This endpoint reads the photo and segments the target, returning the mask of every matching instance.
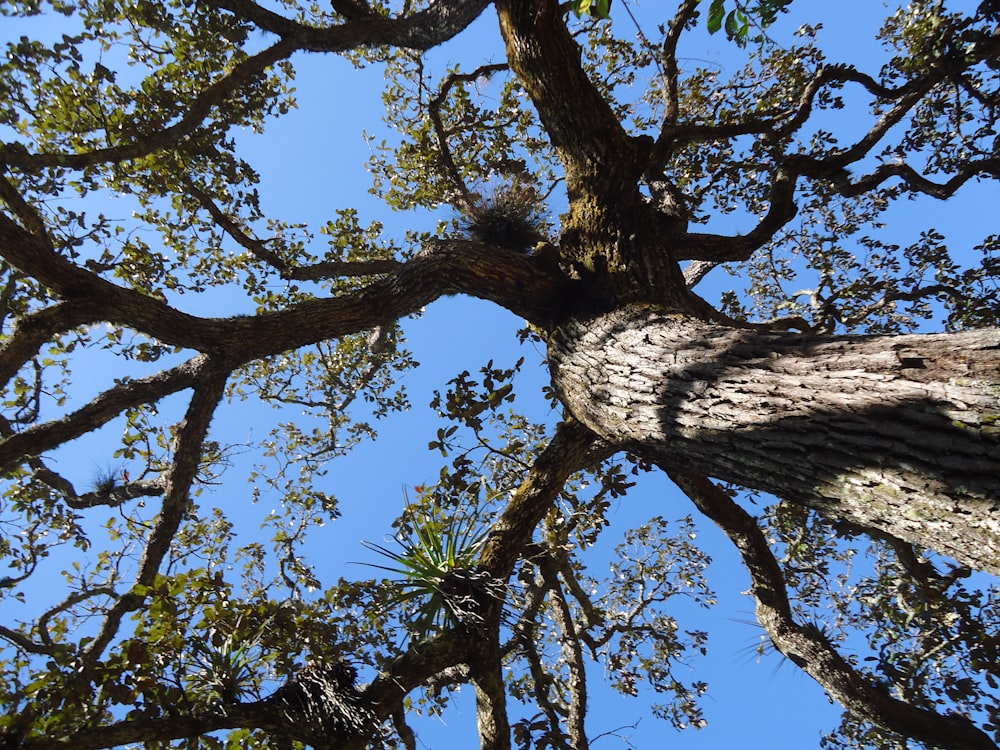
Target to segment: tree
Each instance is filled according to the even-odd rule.
[[[994,748],[1000,737],[998,598],[986,574],[1000,573],[1000,347],[996,234],[959,256],[932,227],[905,248],[877,230],[902,199],[961,197],[973,182],[999,177],[1000,41],[996,3],[956,10],[920,0],[890,15],[879,34],[888,56],[878,73],[826,61],[808,24],[787,47],[767,35],[790,3],[681,0],[670,17],[628,2],[439,0],[399,3],[332,0],[329,8],[230,0],[83,2],[45,7],[67,24],[57,38],[12,40],[3,67],[0,246],[3,263],[3,552],[9,569],[0,593],[29,616],[5,626],[2,737],[7,747],[215,746],[416,747],[407,714],[440,709],[454,684],[475,686],[481,747],[587,748],[587,664],[601,662],[624,695],[650,684],[663,700],[654,710],[678,726],[701,725],[702,682],[683,682],[674,666],[704,647],[705,633],[680,629],[665,605],[680,596],[705,605],[713,599],[691,523],[654,520],[627,533],[610,580],[594,579],[584,555],[610,523],[609,506],[644,472],[664,472],[735,544],[747,568],[765,641],[817,680],[846,712],[828,747]],[[396,379],[413,365],[401,322],[448,294],[502,306],[528,321],[521,337],[544,349],[558,426],[512,410],[521,363],[457,375],[433,401],[442,424],[430,446],[447,460],[436,483],[414,485],[389,543],[369,545],[389,579],[323,580],[304,555],[306,534],[338,512],[319,482],[329,462],[376,434],[375,420],[409,405]],[[321,54],[385,71],[387,141],[371,140],[374,194],[413,223],[397,237],[342,207],[319,231],[268,216],[266,183],[244,157],[240,131],[259,131],[292,107],[293,55]],[[281,501],[264,519],[270,539],[241,537],[236,513],[212,507],[205,493],[250,446],[221,442],[211,423],[227,403],[259,400],[305,413],[259,441],[253,496]],[[438,72],[435,59],[495,11],[506,58]],[[684,41],[707,28],[746,50],[746,67],[732,76],[682,57]],[[81,438],[106,457],[91,485],[59,460]],[[693,290],[726,269],[744,286],[711,304]],[[53,602],[35,584],[53,559],[64,567],[65,591]],[[723,233],[714,220],[734,211],[746,231]],[[41,14],[39,4],[6,4],[8,15]],[[865,645],[864,659],[844,654],[848,637]],[[120,372],[90,365],[97,354],[112,358]],[[755,506],[758,492],[782,502]]]

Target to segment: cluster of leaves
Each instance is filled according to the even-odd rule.
[[[774,23],[780,13],[785,11],[792,0],[761,0],[746,7],[740,2],[735,3],[736,7],[727,12],[725,0],[712,0],[708,10],[707,27],[710,33],[715,33],[724,28],[727,38],[745,47],[750,37],[751,25],[756,24],[762,30]]]

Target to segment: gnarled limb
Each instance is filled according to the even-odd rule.
[[[867,680],[844,659],[818,628],[797,623],[793,616],[781,570],[755,520],[707,478],[665,466],[662,467],[703,513],[718,524],[738,549],[751,576],[759,621],[776,647],[821,684],[827,692],[852,712],[903,736],[914,739],[931,747],[945,747],[951,750],[996,750],[996,745],[966,717],[955,714],[942,715],[895,698]]]
[[[346,23],[320,28],[300,24],[264,8],[251,0],[205,0],[209,5],[227,10],[269,32],[276,34],[299,49],[316,52],[341,52],[369,45],[386,45],[401,48],[424,50],[434,47],[452,38],[476,19],[490,3],[486,0],[436,0],[423,9],[407,16],[392,18],[363,12],[343,14],[352,16]],[[343,1],[337,11],[343,13],[345,6]]]
[[[172,463],[167,473],[163,499],[157,521],[147,541],[139,562],[139,569],[131,592],[117,599],[107,612],[98,633],[83,651],[88,661],[96,660],[116,636],[122,618],[126,613],[139,607],[144,598],[141,588],[152,586],[190,504],[191,489],[201,465],[202,449],[216,408],[222,397],[229,371],[209,360],[203,362],[194,384],[192,397],[184,417],[178,426]]]
[[[970,180],[982,175],[987,175],[1000,179],[1000,158],[972,159],[966,163],[954,174],[944,182],[936,182],[929,179],[907,164],[903,163],[884,163],[868,174],[853,181],[849,181],[838,189],[841,194],[848,197],[858,196],[876,188],[886,181],[894,177],[899,177],[908,190],[943,200],[950,197]]]

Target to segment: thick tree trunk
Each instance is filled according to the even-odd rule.
[[[974,568],[1000,574],[1000,330],[933,335],[871,336],[802,336],[723,327],[649,307],[635,306],[563,326],[551,337],[549,355],[554,382],[572,413],[602,437],[668,467],[702,473],[798,502],[873,533],[881,533],[930,547]]]

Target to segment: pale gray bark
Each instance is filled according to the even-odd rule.
[[[813,507],[828,517],[935,549],[975,568],[1000,574],[1000,331],[990,330],[943,335],[865,336],[810,336],[723,327],[648,307],[636,306],[563,326],[550,341],[550,360],[555,384],[574,415],[602,437],[670,468],[699,472]]]

